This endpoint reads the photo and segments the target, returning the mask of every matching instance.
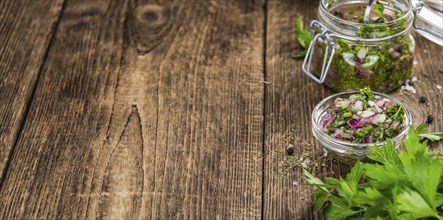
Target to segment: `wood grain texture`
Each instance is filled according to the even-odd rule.
[[[112,1],[68,0],[53,43],[43,68],[42,76],[3,185],[0,191],[0,219],[16,218],[73,219],[84,218],[157,219],[190,218],[194,219],[233,218],[258,219],[261,213],[264,74],[263,76],[263,24],[264,14],[262,1],[197,1],[193,2],[173,1]]]
[[[322,213],[314,213],[310,196],[312,188],[304,185],[301,169],[286,175],[280,165],[285,156],[284,150],[294,138],[295,158],[307,153],[311,160],[328,166],[314,167],[313,172],[320,177],[344,175],[350,167],[321,156],[323,152],[311,134],[311,111],[320,100],[334,93],[326,87],[315,83],[301,72],[301,62],[292,60],[291,55],[299,49],[294,40],[295,19],[302,14],[306,24],[316,17],[317,1],[287,0],[227,1],[137,0],[67,0],[56,32],[46,57],[51,29],[62,6],[60,1],[37,1],[0,1],[0,46],[0,76],[4,79],[0,83],[1,119],[0,172],[4,167],[18,131],[21,119],[25,121],[0,189],[0,219],[91,219],[98,218],[121,219],[323,219]],[[418,63],[412,74],[418,78],[416,95],[404,95],[395,91],[391,94],[407,103],[414,111],[419,122],[429,115],[434,115],[429,131],[443,130],[443,90],[438,90],[436,85],[443,85],[443,48],[416,35],[417,45],[416,59]],[[430,99],[429,105],[417,103],[420,95]],[[435,152],[443,152],[443,143],[433,145]],[[32,91],[40,69],[41,73],[34,95]],[[25,119],[26,107],[32,96],[32,101]]]
[[[428,126],[428,131],[431,132],[443,131],[443,89],[438,89],[436,85],[443,86],[443,47],[433,43],[430,41],[414,32],[411,32],[416,42],[416,48],[414,53],[416,64],[413,68],[412,75],[413,77],[417,77],[417,82],[413,83],[413,86],[417,89],[417,94],[405,94],[398,90],[390,94],[397,98],[407,105],[410,108],[414,118],[414,126],[426,122],[429,115],[433,116],[433,121]],[[434,152],[443,152],[443,142],[439,140],[439,142],[430,144]],[[419,100],[423,95],[427,100],[426,104],[420,103]]]
[[[308,149],[306,145],[315,143],[311,132],[310,117],[313,107],[331,92],[304,75],[301,69],[301,62],[291,59],[292,54],[299,49],[295,41],[295,21],[298,16],[303,16],[306,23],[315,18],[317,9],[317,1],[288,1],[269,1],[267,13],[267,46],[266,51],[267,81],[271,84],[267,85],[265,105],[265,150],[264,197],[264,219],[310,219],[314,217],[310,199],[311,188],[303,185],[302,174],[301,170],[297,170],[293,173],[285,174],[280,164],[284,159],[285,149],[289,145],[290,139],[294,136],[298,138],[294,143],[294,158],[298,158],[305,152],[311,156],[311,160],[319,160],[319,149],[316,145]],[[298,185],[293,185],[294,181],[298,181]]]
[[[305,75],[301,69],[302,61],[296,61],[290,58],[292,54],[300,49],[295,41],[295,21],[298,16],[303,16],[306,25],[317,16],[318,1],[284,0],[282,1],[268,1],[267,20],[266,77],[269,82],[266,89],[265,112],[265,158],[263,219],[323,219],[322,214],[313,212],[311,193],[314,189],[305,184],[302,172],[298,169],[286,175],[280,164],[284,157],[286,148],[294,137],[294,158],[298,159],[304,154],[310,155],[311,161],[316,162],[319,166],[313,166],[312,172],[321,177],[344,175],[349,169],[348,165],[336,162],[330,158],[322,158],[323,152],[320,146],[316,143],[311,131],[311,113],[316,104],[334,92],[323,85],[319,85]],[[435,85],[443,83],[443,48],[432,43],[416,35],[417,43],[416,59],[418,63],[412,74],[420,80],[413,85],[417,88],[417,94],[411,95],[399,94],[398,90],[390,94],[406,102],[421,119],[429,114],[434,115],[434,121],[428,130],[432,131],[443,130],[442,116],[443,100],[443,90],[438,90]],[[430,99],[429,106],[418,103],[419,97],[423,95]],[[435,147],[435,151],[443,152],[442,143]]]
[[[15,1],[0,1],[0,98],[1,102],[0,107],[0,183],[2,182],[4,170],[16,140],[24,116],[33,93],[40,69],[45,57],[47,49],[62,7],[62,0],[52,1],[32,1],[19,0]]]

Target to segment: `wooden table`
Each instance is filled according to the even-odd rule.
[[[327,165],[312,168],[315,174],[323,177],[342,174],[347,166],[321,156],[323,152],[312,136],[310,120],[312,109],[319,101],[334,92],[324,86],[316,84],[300,71],[301,62],[289,58],[299,49],[294,40],[295,18],[303,14],[306,22],[316,17],[317,1],[293,0],[211,0],[162,0],[158,1],[112,0],[1,0],[0,5],[0,132],[0,218],[85,219],[96,218],[191,219],[300,219],[323,218],[312,211],[311,187],[303,185],[303,177],[299,169],[285,174],[279,163],[286,157],[284,151],[291,139],[295,138],[295,159],[306,152],[314,161]],[[413,71],[419,81],[415,83],[418,93],[413,95],[393,94],[424,114],[435,117],[429,131],[443,130],[443,90],[438,90],[435,85],[443,85],[443,49],[416,35],[418,49],[416,56],[418,64]],[[429,98],[429,106],[417,103],[420,95]],[[434,146],[436,151],[443,151],[442,143]]]

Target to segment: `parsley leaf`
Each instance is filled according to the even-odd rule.
[[[304,58],[306,54],[312,38],[311,32],[307,30],[304,27],[303,18],[304,17],[300,16],[296,19],[296,39],[299,44],[304,50],[298,52],[292,56],[295,59],[300,59]]]
[[[403,214],[402,218],[415,219],[423,218],[428,217],[435,217],[439,218],[437,211],[430,207],[418,192],[412,191],[402,191],[400,194],[396,195],[397,206],[399,211],[402,211],[406,213],[404,214]]]
[[[308,183],[312,185],[315,185],[319,187],[319,189],[321,189],[325,191],[329,191],[324,187],[324,184],[319,178],[315,177],[306,170],[304,169],[303,171],[304,173],[307,178]]]
[[[384,9],[384,5],[380,3],[377,2],[374,6],[374,11],[380,18],[384,18],[384,14],[383,13]]]
[[[372,154],[368,156],[368,158],[374,161],[384,164],[389,164],[395,166],[399,164],[400,162],[395,149],[396,148],[395,144],[391,140],[387,140],[386,144],[381,148],[375,145],[373,146],[368,146],[368,148],[371,152]]]
[[[292,56],[293,59],[302,59],[306,56],[307,52],[306,50],[302,50],[302,51],[297,52],[294,54]]]
[[[325,210],[325,215],[328,216],[327,219],[332,220],[341,220],[351,216],[356,212],[349,208],[344,204],[342,204],[338,198],[332,197],[333,198],[332,201],[336,200]]]
[[[313,194],[315,201],[314,206],[317,211],[327,203],[324,213],[326,219],[421,219],[425,218],[436,219],[443,219],[443,156],[434,154],[429,151],[427,141],[419,142],[426,129],[426,125],[420,125],[415,129],[410,126],[407,137],[403,142],[404,148],[397,154],[395,142],[388,140],[383,147],[373,146],[367,148],[372,154],[367,157],[376,163],[356,162],[346,178],[326,178],[325,183],[305,170],[304,172],[309,184],[318,187]],[[440,137],[441,132],[431,134]]]
[[[416,130],[419,135],[419,137],[425,138],[433,142],[438,141],[443,139],[443,132],[427,133],[426,132],[427,126],[426,124],[422,124],[418,126]]]
[[[434,133],[421,134],[418,136],[423,137],[429,139],[429,140],[435,142],[433,141],[438,141],[443,139],[443,132],[438,132]]]
[[[302,16],[301,16],[297,18],[296,23],[296,36],[297,40],[302,48],[307,49],[308,49],[309,45],[311,41],[311,33],[307,30],[305,30]]]
[[[354,94],[349,97],[349,99],[354,100],[367,101],[374,100],[375,96],[370,87],[366,87],[362,89],[360,89],[360,94]]]

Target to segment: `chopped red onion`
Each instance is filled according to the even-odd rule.
[[[350,100],[337,99],[334,103],[337,108],[338,108],[349,105],[351,102]]]
[[[332,133],[332,136],[338,139],[343,138],[347,139],[351,139],[351,136],[348,134],[344,132],[340,129],[336,129],[334,133],[333,135]]]
[[[375,103],[378,107],[383,108],[384,108],[386,104],[386,101],[384,100],[379,100]]]
[[[366,143],[373,143],[374,139],[373,136],[369,135],[371,136],[368,136],[364,137],[363,141]]]
[[[370,121],[374,124],[376,124],[384,122],[386,119],[386,115],[384,114],[379,114],[375,115],[373,118],[372,116],[372,121]]]
[[[368,101],[368,103],[371,107],[375,107],[377,111],[378,113],[379,111],[379,113],[383,111],[379,106],[378,107],[374,101]]]
[[[332,122],[335,118],[335,116],[333,116],[329,113],[327,114],[323,117],[322,128],[325,129],[326,129],[327,126],[332,123]]]
[[[347,125],[353,129],[362,128],[366,125],[370,123],[371,121],[371,119],[369,118],[360,118],[358,121],[354,119],[350,119],[347,121]]]
[[[368,118],[376,114],[374,113],[376,112],[371,111],[373,110],[368,109],[364,111],[361,111],[357,112],[357,114],[364,118]]]
[[[373,120],[370,118],[360,118],[355,125],[354,128],[362,128],[371,122]]]
[[[356,128],[357,121],[354,119],[349,119],[347,122],[348,125],[352,128]]]
[[[360,48],[362,49],[358,50],[357,55],[357,57],[361,59],[361,60],[365,60],[363,59],[365,58],[368,51],[368,49],[364,48]]]
[[[352,112],[357,112],[363,110],[363,102],[358,100],[359,101],[356,101],[353,105],[351,109]]]

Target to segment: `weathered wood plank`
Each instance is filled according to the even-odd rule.
[[[304,16],[306,25],[316,17],[318,1],[301,1],[286,0],[284,1],[268,1],[267,26],[266,71],[269,84],[266,91],[265,110],[265,150],[264,197],[264,219],[322,219],[321,215],[314,213],[310,196],[312,188],[304,185],[303,175],[300,169],[286,175],[280,165],[284,158],[286,147],[291,143],[291,138],[295,136],[294,145],[295,149],[294,158],[298,159],[305,153],[309,154],[311,160],[316,162],[320,167],[313,167],[313,172],[320,177],[331,176],[337,176],[341,173],[345,174],[350,167],[321,157],[323,152],[320,146],[316,143],[311,131],[311,113],[316,104],[333,92],[325,86],[319,85],[304,75],[301,69],[302,61],[296,61],[290,58],[293,53],[299,50],[295,38],[295,21],[298,16]],[[397,90],[391,94],[403,100],[418,112],[422,112],[422,115],[432,114],[435,120],[429,130],[443,130],[442,116],[443,100],[443,90],[436,89],[435,85],[443,82],[443,74],[438,71],[443,69],[443,48],[435,45],[421,37],[417,37],[417,51],[416,55],[418,64],[413,73],[419,80],[415,85],[418,91],[415,95],[410,96],[399,94]],[[430,106],[418,105],[418,98],[422,94],[430,99]],[[441,143],[435,150],[442,152]],[[325,163],[328,167],[322,167],[321,163]],[[427,78],[421,73],[427,73]],[[423,53],[425,48],[428,53]]]
[[[317,1],[291,1],[268,1],[267,20],[266,77],[269,84],[266,91],[265,110],[265,157],[264,190],[264,219],[313,219],[313,213],[309,196],[311,189],[302,185],[302,171],[298,170],[292,173],[285,174],[280,164],[284,160],[285,150],[293,136],[297,137],[294,146],[294,157],[298,158],[305,152],[311,155],[313,160],[318,158],[317,153],[320,149],[316,145],[308,149],[306,144],[313,144],[314,140],[311,134],[310,114],[314,106],[324,97],[331,93],[325,87],[318,85],[309,78],[304,76],[301,70],[301,62],[291,59],[292,54],[299,49],[295,41],[295,21],[298,16],[303,16],[306,22],[316,17]],[[295,180],[300,185],[292,185]]]
[[[194,2],[172,1],[85,1],[67,1],[58,31],[44,67],[39,85],[3,187],[0,191],[1,218],[132,218],[164,219],[179,218],[259,218],[261,213],[261,195],[263,116],[263,1],[198,1]]]
[[[417,77],[418,81],[413,84],[417,91],[416,94],[409,95],[400,93],[399,91],[392,93],[393,96],[401,100],[410,107],[415,117],[414,124],[425,123],[428,115],[432,115],[434,119],[432,123],[429,124],[428,130],[429,132],[438,131],[443,131],[443,104],[443,89],[438,89],[437,85],[443,86],[443,47],[433,43],[413,32],[416,43],[416,47],[414,56],[417,62],[413,70],[413,76]],[[434,152],[443,152],[443,143],[441,141],[432,145]],[[428,101],[424,104],[420,104],[419,100],[421,96],[425,96]]]
[[[19,0],[15,1],[0,1],[0,98],[1,102],[0,107],[0,184],[3,180],[3,174],[16,139],[23,119],[33,92],[53,31],[55,24],[58,19],[62,6],[62,0],[52,1],[34,1]]]

